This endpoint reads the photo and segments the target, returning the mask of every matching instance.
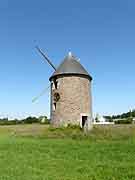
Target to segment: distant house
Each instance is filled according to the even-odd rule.
[[[105,117],[101,116],[98,114],[97,114],[94,120],[93,124],[114,124],[114,122],[109,122]]]

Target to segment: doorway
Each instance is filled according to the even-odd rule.
[[[88,117],[89,116],[82,116],[82,125],[81,123],[82,128],[84,128],[86,124]]]

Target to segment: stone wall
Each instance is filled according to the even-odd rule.
[[[53,84],[51,91],[51,121],[53,125],[58,126],[66,126],[69,124],[73,124],[80,125],[81,114],[87,114],[90,116],[92,116],[92,104],[91,99],[92,101],[91,94],[91,84],[90,80],[84,77],[74,76],[62,76],[57,79],[58,83],[58,85],[57,89],[56,89]],[[60,98],[58,102],[56,102],[56,110],[54,106],[53,96],[57,91],[60,95]]]

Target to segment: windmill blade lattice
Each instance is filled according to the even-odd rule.
[[[44,58],[52,68],[56,71],[56,68],[51,61],[45,54],[37,45],[36,47],[35,47],[38,51]]]
[[[32,103],[36,102],[36,101],[48,91],[50,87],[50,85],[42,91],[39,95],[32,99]]]

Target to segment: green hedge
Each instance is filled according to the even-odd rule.
[[[115,120],[115,124],[132,124],[133,122],[133,118],[129,118],[125,119],[120,119],[116,121]]]

